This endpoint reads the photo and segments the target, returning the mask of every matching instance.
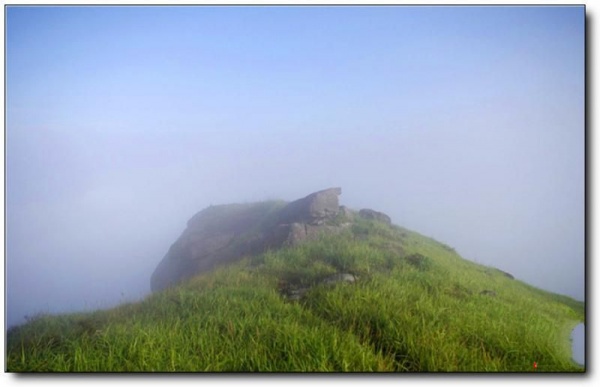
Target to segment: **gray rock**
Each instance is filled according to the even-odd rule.
[[[310,289],[311,288],[297,288],[299,289],[295,289],[289,290],[289,291],[286,295],[287,299],[292,301],[296,301],[302,299],[305,295]]]
[[[293,223],[291,224],[286,224],[278,225],[277,233],[283,240],[282,245],[290,246],[294,246],[307,241],[318,239],[323,234],[333,234],[341,232],[344,228],[343,224],[339,226],[323,224],[319,225],[303,223]]]
[[[295,245],[307,239],[307,229],[306,224],[300,223],[293,223],[289,225],[288,237],[287,242],[288,245]]]
[[[279,223],[304,223],[317,225],[322,224],[326,219],[330,219],[336,216],[339,211],[339,204],[338,197],[341,193],[341,188],[331,188],[326,190],[318,191],[303,198],[290,203],[280,212]]]
[[[391,218],[387,215],[381,212],[376,211],[371,209],[361,209],[359,212],[359,216],[365,219],[374,220],[382,222],[387,224],[391,224]]]
[[[324,233],[337,233],[344,228],[340,225],[336,224],[335,220],[340,210],[337,196],[341,194],[341,188],[330,188],[309,195],[303,198],[287,204],[280,202],[272,202],[211,206],[194,215],[187,223],[187,227],[175,243],[170,248],[151,276],[151,291],[164,289],[203,272],[211,270],[217,266],[238,260],[245,256],[259,254],[270,249],[275,249],[287,245],[293,245],[317,238]]]
[[[352,274],[346,273],[338,273],[325,278],[323,281],[324,284],[334,284],[340,282],[346,282],[353,283],[356,281],[356,277]]]
[[[263,221],[270,208],[276,205],[273,203],[258,203],[254,204],[239,204],[216,206],[211,206],[194,215],[187,223],[187,227],[179,238],[170,248],[151,276],[151,287],[152,291],[160,290],[178,283],[199,273],[213,269],[217,265],[231,262],[239,259],[244,255],[257,253],[266,249],[271,241],[259,233],[252,234],[252,228]]]
[[[292,285],[282,280],[279,285],[279,291],[282,296],[291,301],[297,301],[305,297],[306,293],[312,289],[312,286],[303,286],[301,287]],[[318,283],[328,285],[334,285],[341,282],[353,283],[357,281],[357,277],[352,274],[348,273],[337,273],[327,277]]]
[[[352,222],[356,216],[356,212],[350,209],[345,206],[340,206],[339,209],[339,214],[344,222]]]

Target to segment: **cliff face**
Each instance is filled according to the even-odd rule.
[[[342,188],[332,188],[313,193],[290,203],[280,202],[267,202],[248,204],[238,204],[211,206],[194,215],[187,223],[187,227],[179,238],[171,247],[152,275],[151,280],[151,291],[162,290],[200,273],[211,270],[216,266],[236,261],[245,256],[259,254],[269,249],[279,248],[286,245],[293,245],[316,237],[322,233],[335,233],[350,225],[354,216],[363,216],[338,204]],[[373,216],[374,211],[370,210],[369,216]]]

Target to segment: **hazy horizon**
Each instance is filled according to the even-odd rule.
[[[137,7],[6,7],[6,239],[6,296],[8,326],[23,322],[26,315],[96,309],[138,299],[150,293],[150,275],[194,214],[210,205],[275,199],[294,200],[324,188],[341,186],[340,203],[354,209],[368,207],[388,214],[393,222],[452,246],[466,259],[503,270],[534,286],[584,301],[584,218],[585,8],[581,6],[425,7]]]

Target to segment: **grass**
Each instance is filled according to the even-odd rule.
[[[110,310],[64,315],[40,315],[26,324],[11,329],[7,336],[7,372],[218,372],[223,371],[310,372],[376,371],[385,372],[533,372],[533,362],[537,362],[537,372],[580,372],[584,369],[572,361],[568,344],[570,329],[584,319],[584,304],[570,298],[546,292],[505,276],[500,272],[462,259],[452,248],[408,230],[371,221],[359,220],[341,235],[329,236],[298,246],[268,252],[196,277],[177,287],[152,294],[141,302],[126,304]],[[280,293],[282,283],[309,288],[300,301],[290,301]],[[352,273],[359,279],[354,283],[323,284],[322,280],[334,273]],[[494,296],[481,294],[483,290],[494,291]]]

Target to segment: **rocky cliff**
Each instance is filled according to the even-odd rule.
[[[236,204],[211,206],[194,215],[187,223],[187,228],[171,247],[152,275],[151,286],[152,291],[162,290],[200,273],[211,270],[216,266],[236,261],[245,256],[259,254],[268,250],[296,244],[315,238],[322,233],[335,233],[351,225],[354,218],[358,216],[390,223],[390,218],[385,214],[367,209],[356,212],[338,204],[342,188],[331,188],[313,193],[305,197],[289,203],[276,201],[247,204]]]

